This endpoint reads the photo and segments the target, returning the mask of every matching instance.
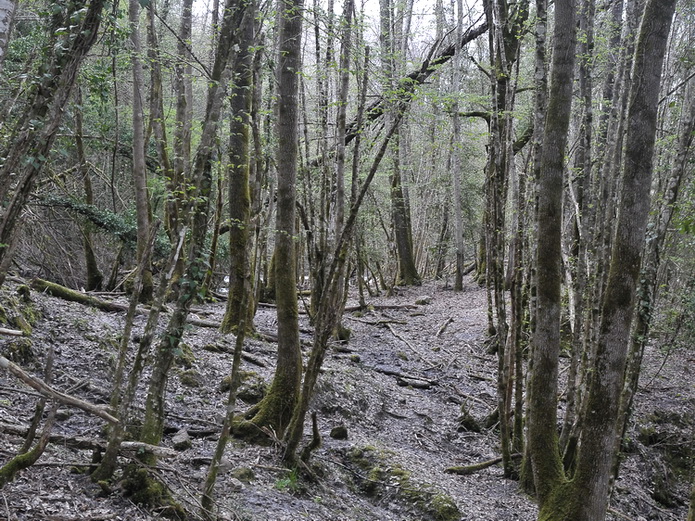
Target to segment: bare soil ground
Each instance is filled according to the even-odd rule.
[[[495,408],[496,358],[485,352],[486,292],[470,281],[462,293],[454,293],[438,282],[401,290],[397,296],[368,299],[375,308],[367,313],[347,312],[343,323],[353,331],[349,343],[330,350],[312,407],[317,413],[323,444],[313,457],[318,479],[312,482],[281,468],[278,445],[258,446],[235,440],[229,444],[216,490],[220,519],[257,521],[306,520],[360,521],[471,520],[480,521],[535,520],[536,508],[532,500],[519,491],[517,482],[503,478],[498,465],[465,477],[444,473],[447,467],[479,462],[499,456],[495,428],[477,433],[461,429],[458,420],[463,405],[481,423]],[[665,354],[655,349],[647,353],[641,387],[609,520],[685,520],[695,444],[695,395],[692,351]],[[219,386],[230,370],[233,339],[212,328],[191,326],[184,338],[194,357],[173,367],[167,395],[168,413],[164,445],[171,446],[174,433],[183,429],[191,436],[192,446],[160,461],[155,471],[173,490],[178,501],[195,514],[207,463],[215,446],[227,395]],[[32,298],[40,316],[33,329],[29,350],[22,353],[18,343],[26,340],[0,336],[0,353],[14,358],[35,376],[41,376],[48,345],[56,350],[52,385],[96,404],[107,403],[123,314],[105,313],[34,292]],[[159,512],[135,504],[118,489],[105,492],[79,470],[91,462],[92,451],[74,448],[65,441],[51,443],[40,461],[0,491],[0,520],[147,520],[160,518]],[[15,455],[23,440],[2,425],[29,425],[38,395],[3,370],[0,379],[0,465]],[[249,407],[272,377],[276,345],[252,338],[246,342],[245,378],[239,410]],[[62,407],[53,433],[72,438],[103,439],[104,422],[77,409]],[[275,311],[261,306],[255,322],[260,332],[275,331]],[[196,311],[200,319],[220,323],[224,310],[224,303],[205,305]],[[15,285],[7,284],[0,295],[0,305],[14,294]],[[335,427],[346,427],[347,439],[336,439],[329,435]],[[310,341],[310,325],[302,315],[303,340]],[[143,315],[136,320],[136,337],[146,321]],[[419,297],[430,296],[428,304],[415,305]]]

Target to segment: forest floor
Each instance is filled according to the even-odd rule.
[[[304,520],[363,521],[467,520],[474,521],[535,520],[536,508],[532,500],[519,490],[518,482],[503,478],[501,466],[495,465],[464,477],[444,472],[447,467],[482,462],[498,456],[498,434],[493,427],[476,432],[462,429],[459,420],[463,406],[480,424],[496,409],[496,356],[485,353],[486,291],[468,280],[464,292],[453,292],[441,282],[399,290],[396,296],[369,298],[370,312],[346,312],[343,323],[353,331],[349,343],[329,351],[311,409],[316,412],[323,443],[311,459],[318,478],[313,482],[282,468],[279,445],[259,446],[235,439],[229,443],[215,492],[220,519],[258,521]],[[649,349],[619,479],[616,484],[608,520],[685,520],[695,442],[695,377],[692,351],[663,352]],[[106,492],[77,470],[89,465],[94,451],[76,448],[73,439],[103,440],[104,421],[74,408],[60,407],[54,431],[63,441],[51,442],[42,458],[0,491],[0,520],[158,520],[158,512],[135,504],[117,488]],[[193,354],[173,367],[168,389],[165,446],[172,447],[174,434],[184,429],[191,438],[191,447],[161,460],[154,472],[173,489],[177,500],[190,512],[198,512],[199,493],[217,437],[227,395],[219,386],[230,370],[234,339],[210,327],[191,326],[184,337]],[[107,404],[119,335],[123,331],[124,314],[103,312],[42,294],[32,293],[33,305],[40,312],[28,344],[26,340],[0,336],[0,353],[15,359],[29,372],[41,378],[47,347],[55,347],[52,385],[96,404]],[[0,374],[0,465],[16,454],[23,440],[10,432],[30,423],[38,395],[3,370]],[[257,400],[272,377],[276,344],[251,338],[245,344],[244,377],[238,409],[244,410]],[[275,332],[275,309],[260,306],[254,323],[260,332]],[[220,323],[224,310],[224,302],[199,307],[195,312],[201,320]],[[0,292],[0,305],[8,302],[17,287],[12,282]],[[303,341],[311,342],[310,326],[305,314],[300,317]],[[329,434],[337,427],[345,427],[346,439],[336,439]],[[139,335],[147,317],[136,318],[135,337]],[[429,304],[415,304],[426,295]]]

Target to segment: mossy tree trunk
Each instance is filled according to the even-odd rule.
[[[565,477],[558,449],[557,422],[558,362],[560,349],[561,282],[561,231],[564,158],[571,111],[573,76],[575,56],[575,0],[558,0],[555,5],[555,25],[553,58],[548,102],[540,160],[538,184],[538,229],[536,265],[537,271],[537,307],[532,359],[533,368],[529,383],[530,396],[528,426],[528,440],[536,490],[541,512],[564,483]]]
[[[490,347],[489,351],[498,354],[497,398],[500,415],[500,442],[505,476],[513,475],[511,455],[511,428],[512,394],[514,373],[512,369],[514,352],[507,352],[508,325],[504,270],[506,243],[506,207],[510,179],[514,174],[514,131],[512,114],[514,109],[516,84],[514,66],[519,57],[521,33],[528,17],[529,0],[512,4],[499,0],[484,0],[486,21],[490,27],[489,40],[491,67],[490,81],[491,99],[489,155],[486,167],[486,196],[484,217],[486,282],[488,287]],[[521,323],[522,317],[515,317],[517,323]]]
[[[398,283],[405,285],[419,285],[421,280],[416,267],[412,241],[411,221],[402,179],[398,131],[396,131],[390,153],[392,159],[390,179],[391,186],[390,191],[392,220],[398,263]],[[382,67],[385,75],[383,79],[383,90],[387,101],[386,118],[386,126],[390,127],[393,120],[397,119],[395,113],[399,109],[395,94],[397,81],[396,76],[396,58],[401,55],[398,50],[400,46],[397,37],[401,32],[397,28],[403,21],[397,16],[396,7],[391,0],[380,0],[380,25],[381,29],[380,38]]]
[[[639,277],[649,211],[653,159],[657,122],[657,114],[662,68],[676,0],[649,0],[646,5],[639,34],[633,68],[634,74],[629,97],[622,182],[610,267],[603,303],[598,341],[588,395],[573,486],[578,496],[584,499],[573,513],[573,519],[584,521],[603,519],[607,508],[609,483],[615,451],[620,450],[616,440],[617,422],[632,320],[636,299],[636,288]]]
[[[255,415],[247,422],[241,424],[238,429],[252,433],[264,425],[273,428],[278,435],[282,435],[286,429],[297,401],[301,380],[302,363],[299,333],[296,280],[297,250],[295,246],[296,236],[296,183],[298,163],[298,136],[299,72],[301,68],[301,43],[304,8],[302,0],[282,0],[280,4],[280,15],[277,82],[278,88],[276,134],[277,139],[276,158],[278,167],[277,210],[274,261],[274,283],[278,328],[278,354],[276,370],[268,393],[258,405]]]
[[[132,170],[135,194],[137,230],[137,264],[139,265],[144,257],[149,237],[150,225],[150,212],[147,185],[147,174],[145,152],[144,100],[145,96],[141,51],[142,52],[139,27],[140,11],[140,0],[129,0],[129,11],[130,39],[132,51],[131,57],[132,79],[132,126],[133,130],[132,145]],[[150,302],[153,295],[153,282],[151,266],[147,265],[142,273],[142,289],[140,295],[141,302]]]
[[[249,314],[244,322],[246,328],[253,329],[253,302],[246,294],[248,271],[246,267],[247,263],[249,238],[251,200],[250,183],[250,147],[251,143],[250,116],[252,98],[253,64],[254,22],[253,17],[247,16],[240,31],[239,50],[236,55],[231,96],[231,110],[233,114],[230,125],[228,181],[229,186],[228,191],[230,222],[229,237],[230,258],[228,302],[220,331],[227,333],[232,332],[240,322],[240,314]],[[245,298],[246,308],[242,305]]]
[[[344,303],[343,299],[345,287],[341,282],[344,278],[349,248],[356,225],[358,212],[371,183],[388,148],[389,143],[399,126],[401,114],[398,113],[379,148],[361,188],[352,203],[349,215],[337,244],[331,265],[327,273],[326,284],[322,293],[323,297],[315,323],[314,342],[303,383],[298,405],[294,411],[286,438],[287,443],[284,456],[285,462],[291,466],[296,465],[296,452],[302,437],[304,422],[330,339],[340,321]]]
[[[662,252],[668,230],[676,211],[682,182],[685,178],[690,149],[695,133],[695,86],[691,83],[687,89],[683,103],[681,127],[675,149],[668,163],[673,167],[665,182],[663,191],[659,198],[659,209],[650,232],[650,239],[647,243],[638,290],[639,301],[635,316],[635,325],[631,334],[625,383],[620,403],[618,442],[623,438],[631,412],[633,399],[638,389],[639,378],[644,351],[650,335],[652,315],[657,293],[657,277],[661,263]],[[619,459],[616,459],[616,468],[614,473],[617,477]]]
[[[82,94],[79,84],[75,92],[76,101],[75,114],[75,141],[78,165],[78,174],[82,176],[84,191],[84,200],[87,205],[94,205],[94,196],[90,172],[90,168],[87,163],[84,150],[83,133]],[[103,276],[99,269],[92,243],[92,225],[89,223],[85,223],[82,229],[86,271],[86,287],[87,291],[100,290],[103,280]]]
[[[560,304],[560,208],[562,188],[562,165],[571,98],[571,78],[574,55],[572,41],[575,28],[573,1],[556,2],[556,32],[552,79],[542,158],[539,190],[538,307],[530,393],[529,444],[539,502],[539,519],[549,521],[593,521],[605,518],[612,465],[618,447],[616,440],[620,397],[623,384],[625,365],[650,201],[651,176],[661,71],[676,0],[649,0],[645,8],[634,60],[634,79],[629,97],[622,182],[611,262],[601,310],[601,320],[584,412],[575,472],[570,481],[565,474],[560,457],[556,426]]]
[[[238,29],[245,15],[246,4],[238,0],[226,0],[219,41],[208,90],[206,112],[199,143],[192,166],[190,204],[186,211],[191,223],[191,237],[187,252],[186,267],[177,292],[177,300],[175,309],[157,347],[154,366],[148,387],[145,416],[140,440],[156,445],[161,440],[164,415],[165,393],[169,370],[183,335],[186,321],[192,304],[200,295],[207,268],[204,248],[209,212],[209,200],[212,188],[212,157],[228,79],[228,68],[238,37]]]

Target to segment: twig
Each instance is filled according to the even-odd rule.
[[[423,362],[431,368],[437,368],[437,365],[432,363],[428,360],[422,355],[403,337],[396,332],[390,324],[386,324],[386,327],[390,330],[393,335],[407,345],[412,352]]]
[[[451,317],[450,317],[439,327],[438,331],[435,336],[438,338],[442,335],[450,323],[451,323],[455,320]]]
[[[119,423],[119,420],[101,408],[78,398],[61,392],[54,389],[40,379],[31,376],[18,366],[4,357],[0,355],[0,368],[6,369],[15,376],[22,381],[45,396],[56,400],[62,403],[76,407],[100,417],[111,423],[115,424]]]
[[[612,508],[608,508],[608,512],[613,515],[629,521],[635,521],[635,519],[628,516]]]

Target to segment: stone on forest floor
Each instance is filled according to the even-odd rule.
[[[334,438],[335,439],[344,440],[348,438],[348,431],[347,427],[343,425],[341,425],[334,427],[330,432],[330,437]]]
[[[186,430],[182,429],[176,433],[172,439],[173,446],[175,450],[182,451],[186,450],[192,447],[192,442],[190,436]]]
[[[240,467],[235,469],[231,472],[231,476],[241,482],[246,483],[250,483],[256,479],[254,471],[248,467]]]
[[[432,303],[432,297],[428,295],[424,295],[417,297],[414,304],[419,305],[428,305]]]

